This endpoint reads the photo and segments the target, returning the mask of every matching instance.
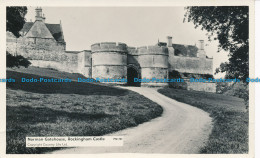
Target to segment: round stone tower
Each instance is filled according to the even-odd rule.
[[[126,79],[127,77],[127,45],[123,43],[108,42],[104,42],[102,43],[98,43],[91,45],[92,59],[92,78],[97,79],[95,78],[106,79]],[[128,83],[120,82],[115,83],[118,84],[126,84]]]
[[[150,46],[146,47],[139,47],[138,49],[138,53],[139,55],[138,60],[140,64],[141,70],[141,76],[142,80],[147,79],[153,80],[154,81],[147,82],[143,82],[142,81],[141,86],[149,86],[154,87],[152,86],[159,87],[167,87],[168,85],[168,83],[166,82],[162,82],[163,79],[164,81],[167,79],[168,79],[168,48],[164,46],[160,47],[161,46]],[[154,79],[159,79],[160,81],[156,80]]]

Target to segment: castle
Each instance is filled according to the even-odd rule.
[[[64,39],[61,22],[58,24],[49,24],[45,23],[45,19],[41,8],[36,8],[35,22],[26,22],[22,30],[20,31],[21,37],[17,38],[13,36],[10,32],[7,32],[7,51],[12,54],[15,55],[19,54],[29,59],[33,66],[57,69],[57,70],[82,74],[88,78],[99,78],[104,79],[108,78],[113,79],[120,79],[127,78],[128,83],[121,82],[116,84],[125,84],[137,86],[155,86],[160,87],[169,86],[169,83],[165,82],[141,82],[143,83],[134,82],[134,78],[145,79],[150,79],[154,78],[161,79],[175,78],[178,77],[182,78],[186,82],[178,84],[184,89],[213,92],[217,91],[214,83],[187,82],[189,77],[198,78],[205,78],[205,76],[212,76],[213,70],[213,59],[207,57],[204,48],[204,43],[201,39],[199,49],[194,45],[187,45],[173,44],[170,36],[167,37],[167,43],[159,42],[154,45],[135,48],[127,46],[125,43],[105,42],[98,43],[91,45],[91,50],[75,51],[66,51],[66,43]]]

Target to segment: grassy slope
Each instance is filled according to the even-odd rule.
[[[214,125],[213,130],[209,138],[207,145],[201,149],[201,153],[248,153],[248,119],[249,115],[245,108],[243,100],[239,98],[217,94],[202,92],[181,90],[175,89],[165,88],[163,89],[159,89],[158,91],[163,94],[178,101],[186,103],[204,110],[205,111],[210,113],[210,115],[214,120]]]
[[[30,68],[25,70],[7,71],[7,78],[11,77],[16,79],[17,83],[7,83],[7,153],[42,153],[48,151],[58,149],[56,148],[25,148],[25,136],[87,136],[102,135],[123,129],[128,127],[132,127],[161,115],[162,109],[159,105],[136,93],[118,88],[105,86],[101,84],[94,84],[71,82],[73,83],[20,83],[19,80],[21,77],[32,78],[38,78],[42,76],[48,76],[60,78],[70,77],[75,79],[80,76],[76,74],[63,73],[46,69]],[[17,72],[22,71],[27,73]],[[38,76],[42,73],[44,75]]]

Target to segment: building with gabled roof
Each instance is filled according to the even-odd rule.
[[[57,42],[64,43],[65,43],[61,22],[61,20],[59,24],[51,24],[45,23],[45,20],[46,18],[42,12],[42,8],[38,8],[37,6],[36,11],[35,22],[26,22],[21,30],[20,29],[20,34],[25,37],[30,38],[46,38],[46,39],[50,38],[54,38]]]
[[[65,43],[62,27],[61,22],[58,24],[51,24],[45,23],[45,19],[46,19],[43,13],[42,12],[42,8],[38,7],[36,8],[36,12],[35,21],[33,22],[26,22],[23,27],[20,31],[20,35],[22,35],[18,38],[14,38],[9,31],[8,33],[7,31],[7,51],[12,54],[21,54],[26,57],[30,57],[33,52],[34,56],[37,52],[52,52],[50,51],[62,52],[66,50],[66,41]],[[15,44],[16,49],[9,49],[9,47],[14,47]]]
[[[65,42],[62,29],[61,23],[59,24],[52,24],[44,23],[47,28],[51,34],[54,39],[58,42],[62,42],[65,43]],[[35,22],[26,22],[23,27],[21,31],[20,32],[21,35],[23,36],[28,35],[26,34],[30,31],[32,34],[32,31],[29,30],[32,28],[33,24],[35,29],[35,26],[37,26],[38,23],[38,27],[44,28],[43,25],[39,26],[39,22],[38,22],[35,24]],[[36,34],[38,35],[35,35],[33,36],[44,37],[40,34]]]

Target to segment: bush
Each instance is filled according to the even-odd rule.
[[[31,63],[29,60],[20,55],[16,56],[14,56],[8,52],[6,52],[6,63],[7,65],[5,66],[13,68],[11,67],[18,67],[23,66],[27,68]]]

